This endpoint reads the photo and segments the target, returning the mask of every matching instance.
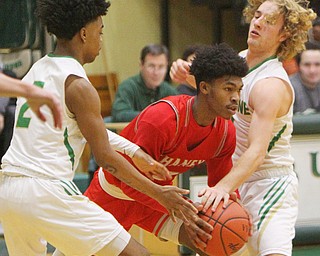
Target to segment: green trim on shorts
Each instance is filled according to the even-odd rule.
[[[279,201],[285,193],[286,189],[291,182],[287,183],[288,178],[290,177],[285,177],[285,179],[277,188],[277,184],[279,184],[281,180],[280,178],[270,189],[263,198],[265,202],[261,207],[258,213],[260,217],[260,219],[258,223],[257,228],[259,231],[262,224],[270,211]]]
[[[64,189],[67,194],[71,196],[76,195],[80,195],[82,194],[77,187],[72,181],[66,181],[60,180],[60,183],[61,185]]]

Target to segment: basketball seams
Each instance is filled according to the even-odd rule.
[[[199,215],[202,219],[208,223],[213,226],[213,230],[209,233],[215,238],[214,242],[209,242],[212,240],[205,239],[208,246],[205,251],[211,255],[222,255],[227,256],[237,251],[246,243],[248,239],[249,229],[249,218],[248,214],[244,211],[242,206],[238,203],[234,201],[230,200],[226,208],[222,208],[223,202],[220,203],[215,212],[212,212],[210,208],[206,212],[200,211]],[[212,252],[213,248],[217,248],[217,252]],[[233,205],[233,207],[228,212],[227,209]],[[238,220],[241,223],[237,223]]]
[[[223,227],[221,228],[224,228],[231,232],[240,238],[242,241],[247,242],[247,240],[243,239],[243,237],[241,236],[236,232],[230,228],[226,225],[224,224],[219,224]],[[237,218],[229,219],[224,223],[230,222],[228,221],[235,219],[241,220],[242,219],[248,221],[250,220],[247,218],[242,217],[240,218],[241,217]],[[221,230],[222,232],[222,229]]]

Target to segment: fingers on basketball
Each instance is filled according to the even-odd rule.
[[[212,236],[212,240],[206,240],[207,246],[204,252],[211,256],[228,256],[233,254],[240,250],[245,244],[248,240],[249,235],[250,231],[250,226],[249,217],[242,205],[230,199],[227,206],[224,210],[222,207],[224,201],[221,201],[217,208],[215,212],[212,212],[211,207],[205,212],[199,212],[199,216],[204,220],[213,226]]]

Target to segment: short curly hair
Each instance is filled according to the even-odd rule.
[[[37,7],[35,13],[38,17],[44,26],[46,25],[48,33],[54,34],[57,38],[71,40],[78,31],[87,24],[102,15],[106,15],[108,9],[111,3],[104,0],[37,0]]]
[[[203,46],[196,50],[195,58],[192,62],[190,69],[190,73],[195,76],[198,91],[201,80],[209,83],[216,79],[220,78],[226,75],[231,76],[237,76],[242,78],[246,75],[248,71],[248,67],[244,58],[240,57],[236,51],[232,49],[229,45],[225,43],[220,43],[222,44],[208,45]]]
[[[266,1],[276,3],[279,8],[280,13],[284,15],[284,26],[282,29],[287,33],[288,37],[285,41],[282,42],[278,49],[277,54],[280,60],[284,60],[289,59],[293,57],[298,53],[304,50],[304,44],[308,39],[308,31],[312,26],[312,21],[316,18],[316,14],[312,9],[308,8],[309,4],[309,0],[248,0],[248,4],[243,13],[247,23],[251,23],[250,22],[254,16],[255,11],[259,8],[260,5]]]

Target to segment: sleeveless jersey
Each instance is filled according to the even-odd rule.
[[[244,86],[240,96],[240,102],[238,110],[234,117],[234,122],[236,129],[236,133],[237,143],[235,153],[232,160],[236,161],[248,149],[248,134],[253,112],[253,110],[249,105],[249,100],[251,91],[254,87],[257,81],[271,77],[275,77],[281,79],[289,84],[293,94],[294,95],[293,89],[287,74],[283,67],[281,62],[275,57],[266,60],[257,67],[249,72],[243,79]],[[290,140],[293,129],[292,119],[293,113],[293,100],[287,114],[281,117],[276,118],[272,133],[272,137],[263,163],[258,170],[270,169],[270,168],[275,167],[288,166],[293,164],[293,159],[290,153]],[[246,55],[246,51],[239,55],[244,55]]]
[[[208,185],[213,186],[223,177],[229,172],[232,166],[232,157],[235,147],[235,129],[233,123],[218,116],[212,125],[202,127],[197,124],[192,113],[193,97],[186,95],[168,97],[153,104],[148,107],[129,124],[121,133],[121,135],[138,145],[155,159],[166,166],[174,178],[177,174],[185,172],[196,165],[206,162],[208,175]],[[108,183],[122,189],[123,192],[131,198],[144,204],[148,204],[146,196],[140,193],[138,196],[136,191],[116,178],[108,172],[104,172]],[[173,184],[171,179],[166,181],[154,181],[157,183],[163,185]],[[190,139],[193,140],[192,147],[190,147]]]
[[[65,82],[69,75],[75,75],[83,78],[89,81],[82,66],[78,61],[71,57],[60,57],[50,54],[45,56],[34,64],[23,80],[24,81],[41,87],[57,95],[63,110],[63,125],[61,130],[54,128],[53,119],[49,109],[47,106],[41,108],[47,119],[47,122],[43,122],[31,111],[24,98],[19,98],[17,102],[15,126],[13,139],[9,148],[3,159],[2,167],[7,171],[29,176],[38,176],[61,180],[72,180],[77,166],[85,145],[85,139],[80,131],[74,116],[67,108],[65,102]]]

